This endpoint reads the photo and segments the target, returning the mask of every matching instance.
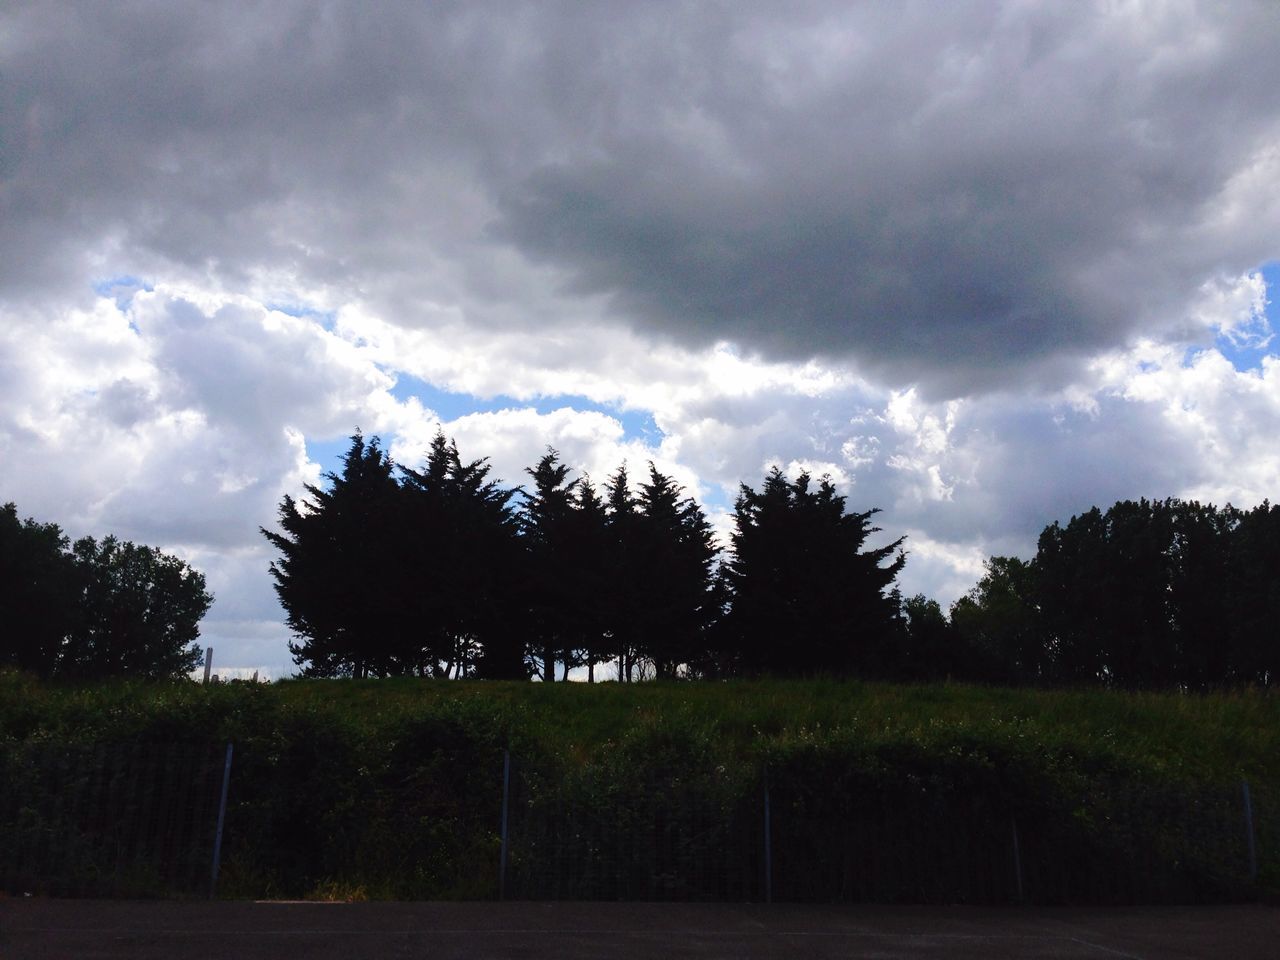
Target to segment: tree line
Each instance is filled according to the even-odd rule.
[[[946,679],[1020,685],[1107,685],[1129,689],[1271,684],[1280,666],[1280,509],[1265,504],[1248,511],[1176,500],[1123,502],[1045,527],[1033,560],[992,556],[979,583],[948,610],[922,595],[903,598],[894,583],[906,560],[902,537],[876,549],[868,546],[877,509],[851,513],[829,479],[769,471],[758,488],[740,485],[728,548],[721,554],[701,506],[652,464],[636,483],[623,465],[598,490],[586,476],[575,477],[553,449],[527,470],[528,486],[505,488],[490,478],[486,460],[464,461],[454,443],[438,433],[421,470],[395,465],[373,440],[358,435],[325,489],[309,485],[305,503],[286,496],[280,507],[280,532],[262,530],[281,555],[270,571],[296,640],[289,648],[306,675],[482,677],[561,679],[583,666],[591,679],[606,662],[619,679],[823,674],[915,681]]]
[[[903,599],[895,583],[906,561],[903,538],[871,549],[875,510],[851,513],[829,479],[770,471],[757,488],[741,484],[727,550],[719,550],[702,507],[653,464],[636,480],[623,464],[599,487],[572,472],[553,449],[527,470],[528,484],[510,489],[493,480],[486,460],[464,461],[455,443],[438,433],[420,470],[394,464],[378,443],[356,433],[338,471],[279,505],[279,530],[261,531],[280,554],[269,570],[295,639],[288,646],[303,675],[468,677],[564,679],[577,667],[593,680],[602,665],[619,679],[829,675],[916,681],[947,679],[1013,685],[1204,689],[1249,684],[1270,687],[1280,672],[1280,505],[1243,510],[1174,499],[1123,501],[1045,527],[1032,560],[992,556],[979,583],[947,610],[921,594]],[[182,677],[199,663],[198,624],[212,602],[201,573],[159,550],[108,537],[70,541],[56,524],[20,519],[11,502],[0,509],[0,664],[53,678]]]
[[[1178,688],[1196,690],[1247,684],[1269,686],[1280,677],[1280,507],[1265,502],[1249,511],[1173,499],[1154,501],[1120,501],[1104,512],[1095,507],[1064,524],[1052,523],[1040,535],[1036,554],[1029,562],[1013,557],[991,557],[981,581],[944,616],[936,603],[919,598],[907,610],[916,633],[929,635],[929,645],[939,653],[934,672],[953,671],[974,680],[1025,685],[1103,684],[1128,689]]]
[[[591,680],[602,663],[615,664],[618,679],[883,671],[898,628],[896,595],[889,589],[905,561],[900,541],[873,550],[865,546],[874,512],[848,513],[830,481],[770,473],[759,492],[744,485],[736,506],[732,557],[722,562],[704,509],[655,464],[635,483],[624,464],[598,490],[587,476],[574,477],[553,449],[527,470],[529,485],[510,489],[492,480],[485,460],[464,461],[455,443],[437,434],[421,470],[395,465],[374,439],[355,435],[340,472],[327,474],[328,487],[308,486],[305,503],[285,496],[279,511],[280,531],[262,530],[281,555],[270,571],[296,640],[289,648],[306,675],[477,677],[563,679],[574,667],[585,667]]]
[[[198,624],[214,599],[205,588],[205,577],[182,561],[155,548],[107,537],[100,541],[86,536],[72,543],[57,524],[19,519],[15,503],[0,506],[0,667],[14,667],[46,678],[85,679],[124,675],[146,678],[180,677],[192,671],[201,659]]]

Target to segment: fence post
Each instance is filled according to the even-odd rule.
[[[771,812],[769,784],[767,774],[764,780],[763,815],[764,837],[764,864],[765,898],[766,903],[773,903],[772,874]]]
[[[221,847],[224,828],[226,807],[228,796],[229,782],[233,753],[233,744],[229,741],[226,746],[225,757],[213,854],[210,887],[210,899],[214,899],[216,895],[216,888],[220,866]]]
[[[1247,779],[1242,779],[1242,789],[1247,846],[1249,866],[1249,878],[1252,883],[1257,881],[1257,863],[1255,834],[1250,789]]]
[[[509,749],[504,749],[501,819],[501,845],[499,875],[499,899],[504,901],[506,894],[506,872],[508,857],[508,820],[509,798],[510,768],[510,756]]]
[[[1011,817],[1011,833],[1016,896],[1018,904],[1025,902],[1023,879],[1023,871],[1020,847],[1020,840],[1016,821],[1016,817]]]

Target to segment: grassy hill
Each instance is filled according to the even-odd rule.
[[[910,686],[826,680],[666,684],[553,684],[384,680],[152,686],[124,683],[60,688],[0,675],[0,752],[15,771],[37,751],[118,742],[159,744],[235,742],[223,893],[291,896],[354,890],[377,896],[491,896],[497,884],[503,750],[512,755],[510,889],[521,895],[761,898],[761,802],[767,784],[778,851],[767,872],[791,899],[1124,901],[1236,898],[1255,888],[1245,873],[1239,781],[1249,779],[1257,824],[1259,883],[1275,887],[1280,871],[1280,696],[1256,690],[1199,695],[1017,690],[945,684]],[[1016,886],[1006,865],[1020,857]]]

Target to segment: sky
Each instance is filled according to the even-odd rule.
[[[1280,8],[1273,0],[1032,2],[435,3],[13,3],[0,10],[0,500],[73,536],[113,534],[175,553],[204,573],[216,600],[201,629],[223,673],[293,671],[260,527],[274,525],[278,503],[337,466],[353,430],[379,435],[395,460],[414,467],[438,428],[512,485],[549,445],[599,482],[623,462],[670,471],[727,535],[739,483],[757,484],[771,465],[831,476],[854,510],[878,509],[884,538],[908,537],[902,589],[950,603],[975,584],[990,554],[1031,555],[1044,525],[1123,498],[1174,496],[1245,507],[1280,496],[1280,297]]]

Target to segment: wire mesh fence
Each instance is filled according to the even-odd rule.
[[[615,900],[750,901],[765,899],[763,824],[756,778],[744,778],[719,766],[695,776],[647,771],[622,779],[596,768],[553,772],[515,761],[512,767],[505,893],[513,898],[540,899]]]
[[[1171,903],[1247,899],[1258,881],[1248,853],[1250,838],[1238,787],[1126,785],[1080,797],[1034,802],[981,794],[928,789],[886,791],[860,799],[833,795],[818,801],[775,789],[773,799],[774,892],[778,899],[821,901],[938,903]]]
[[[56,744],[42,742],[9,746],[0,756],[0,886],[10,895],[142,897],[208,894],[212,879],[219,806],[226,770],[226,744],[134,743]]]
[[[553,899],[968,903],[1160,903],[1244,899],[1280,880],[1280,798],[1266,788],[1220,785],[1093,780],[1078,792],[1019,794],[998,784],[796,765],[776,771],[700,758],[639,766],[628,760],[574,765],[501,754],[459,761],[447,753],[415,750],[434,739],[422,739],[383,767],[352,766],[352,781],[328,796],[312,759],[245,746],[234,773],[223,848],[232,860],[230,895],[300,895],[323,885],[360,884],[371,896]],[[111,743],[77,745],[11,744],[0,752],[0,885],[9,895],[102,896],[203,896],[211,891],[228,757],[225,744]]]

